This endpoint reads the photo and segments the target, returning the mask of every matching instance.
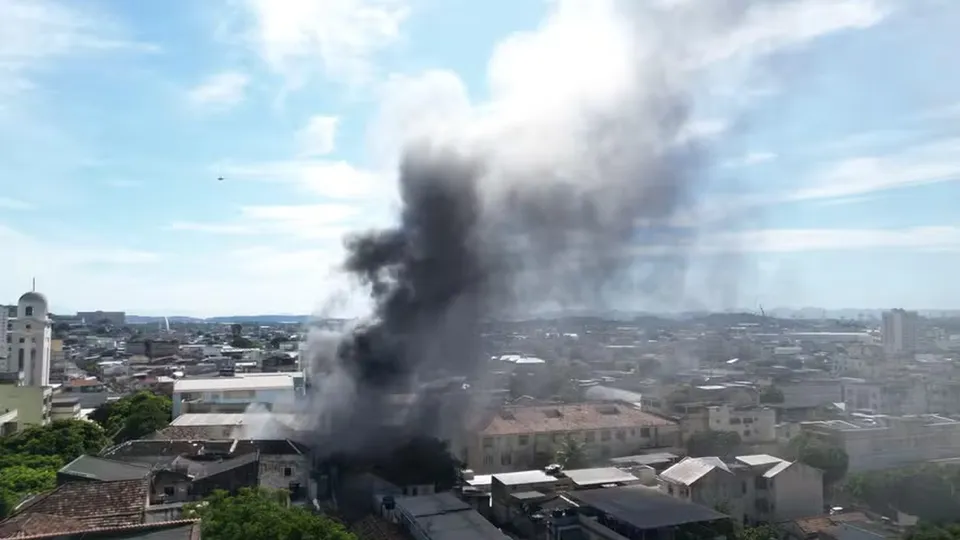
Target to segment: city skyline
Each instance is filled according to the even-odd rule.
[[[204,3],[170,2],[163,10],[141,3],[0,0],[0,75],[0,239],[10,255],[0,293],[11,304],[36,281],[54,313],[99,309],[149,315],[243,315],[263,313],[362,313],[362,292],[334,273],[344,233],[392,223],[396,206],[395,165],[399,149],[414,124],[443,124],[451,118],[482,118],[517,91],[548,94],[588,76],[603,82],[618,68],[602,61],[613,11],[599,0],[570,13],[575,1],[425,2],[421,0],[341,0],[324,4],[254,0]],[[960,79],[943,69],[960,6],[943,1],[798,0],[756,9],[735,29],[709,38],[711,86],[699,95],[685,135],[703,142],[710,158],[697,193],[671,226],[692,226],[684,285],[656,303],[643,296],[618,298],[610,308],[649,311],[800,306],[929,309],[960,308],[960,287],[948,277],[960,262],[960,227],[952,203],[959,198]]]

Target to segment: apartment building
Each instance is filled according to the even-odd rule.
[[[784,521],[821,514],[823,506],[823,480],[821,471],[799,462],[791,462],[771,455],[759,454],[741,456],[728,461],[715,457],[687,458],[667,469],[660,476],[660,490],[671,496],[712,508],[717,508],[743,524]]]
[[[642,411],[637,405],[615,402],[589,402],[576,404],[503,408],[484,422],[468,443],[466,462],[472,470],[484,474],[533,469],[552,462],[556,451],[567,438],[583,443],[586,454],[592,461],[641,453],[644,449],[674,447],[680,445],[679,426],[674,421]]]
[[[853,472],[893,468],[936,459],[960,457],[960,421],[934,414],[899,416],[853,414],[846,420],[815,421],[801,423],[802,433],[844,449],[849,457],[849,470]]]
[[[689,411],[681,420],[680,424],[684,440],[695,433],[706,431],[730,431],[738,433],[742,441],[747,444],[755,444],[771,442],[776,440],[776,411],[768,407],[735,407],[728,405],[702,407],[701,409]]]

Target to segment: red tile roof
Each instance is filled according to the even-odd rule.
[[[498,414],[493,416],[480,431],[481,435],[496,435],[561,432],[606,429],[625,429],[641,427],[672,426],[675,422],[650,413],[642,412],[639,408],[627,404],[606,402],[522,407],[506,407]]]
[[[25,507],[8,519],[0,523],[0,539],[30,537],[40,535],[69,534],[98,529],[131,526],[142,524],[148,500],[149,480],[139,479],[108,482],[78,482],[65,484],[27,503]]]

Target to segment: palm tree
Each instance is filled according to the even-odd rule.
[[[567,437],[560,445],[556,452],[555,459],[557,464],[561,465],[565,469],[572,469],[583,468],[588,465],[588,460],[584,444],[576,440],[571,437]]]

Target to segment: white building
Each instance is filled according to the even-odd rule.
[[[660,490],[670,496],[712,508],[722,508],[725,513],[742,523],[777,522],[822,514],[823,504],[823,487],[822,472],[799,462],[791,462],[771,455],[760,454],[740,456],[730,462],[714,457],[687,458],[667,469],[660,476]]]
[[[227,377],[178,379],[174,384],[172,399],[173,403],[173,419],[187,412],[200,413],[213,413],[222,412],[243,413],[248,406],[255,404],[260,405],[269,410],[273,410],[277,405],[293,403],[302,387],[302,373],[262,374],[258,372]]]
[[[31,291],[21,296],[16,307],[16,317],[9,317],[4,327],[7,333],[7,358],[3,366],[6,373],[22,372],[24,376],[24,384],[28,386],[50,386],[52,324],[48,316],[48,302],[42,294]]]
[[[11,326],[8,311],[15,310],[16,306],[10,307],[0,305],[0,371],[7,372],[6,363],[12,338],[8,333]]]
[[[902,309],[896,309],[882,313],[882,319],[881,338],[885,353],[896,354],[911,353],[916,350],[918,337],[918,314],[914,311],[906,311]]]

